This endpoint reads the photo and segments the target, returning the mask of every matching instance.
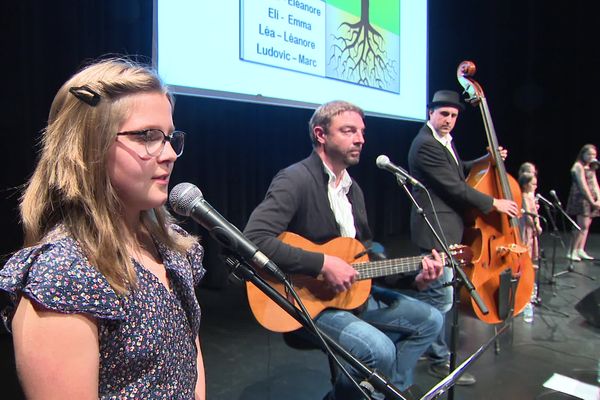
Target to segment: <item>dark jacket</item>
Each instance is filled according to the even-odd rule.
[[[284,244],[276,237],[285,231],[293,232],[317,244],[321,244],[340,236],[340,230],[330,206],[327,191],[328,176],[325,171],[322,161],[314,151],[309,157],[282,170],[274,177],[264,199],[252,213],[243,233],[283,270],[290,273],[301,273],[315,277],[320,273],[324,258],[323,254],[307,251]],[[356,239],[364,242],[371,240],[372,236],[368,224],[363,192],[353,179],[348,195],[351,203],[357,232]]]
[[[458,165],[452,155],[440,142],[436,140],[429,126],[425,124],[412,142],[409,152],[408,159],[410,174],[424,185],[429,191],[437,216],[437,221],[434,215],[432,207],[425,191],[417,186],[413,190],[413,194],[418,203],[424,210],[428,218],[439,234],[438,219],[443,231],[443,236],[449,245],[461,242],[464,228],[462,216],[468,209],[475,208],[486,214],[492,210],[493,198],[469,186],[465,181],[465,177],[473,164],[473,161],[463,162],[458,155],[455,146],[453,148],[458,160]],[[421,217],[413,206],[411,213],[411,240],[422,249],[440,249],[439,244]]]

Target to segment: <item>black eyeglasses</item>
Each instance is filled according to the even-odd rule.
[[[144,144],[146,151],[149,156],[160,156],[164,150],[165,144],[168,141],[178,157],[183,153],[185,133],[181,131],[175,131],[169,135],[165,134],[161,129],[147,129],[146,130],[134,131],[118,132],[117,136],[125,135],[128,136],[133,136],[137,138],[139,142]]]

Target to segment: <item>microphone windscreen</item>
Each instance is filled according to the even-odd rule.
[[[388,163],[389,165],[389,157],[385,155],[379,155],[376,160],[376,165],[380,168],[384,168]]]
[[[202,193],[198,187],[190,183],[185,182],[177,185],[172,189],[169,195],[169,202],[172,208],[178,215],[189,216],[197,199],[202,199]]]

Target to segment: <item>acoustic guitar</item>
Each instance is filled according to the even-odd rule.
[[[339,257],[352,265],[359,272],[358,279],[349,290],[337,293],[330,288],[323,279],[297,274],[288,275],[288,279],[292,284],[312,318],[325,309],[332,308],[351,310],[358,308],[367,300],[371,289],[371,279],[391,275],[416,271],[421,268],[422,256],[409,257],[376,261],[368,261],[368,254],[364,246],[356,239],[344,237],[336,238],[324,244],[316,244],[296,234],[289,232],[285,232],[278,237],[286,244],[306,250]],[[288,332],[299,329],[302,325],[274,302],[254,285],[248,281],[246,285],[249,304],[254,316],[263,327],[274,332]],[[470,247],[461,245],[450,246],[452,256],[458,263],[463,265],[470,262],[472,255]],[[296,306],[295,301],[284,285],[261,271],[261,275],[281,294]],[[442,260],[446,265],[447,257],[442,253]]]

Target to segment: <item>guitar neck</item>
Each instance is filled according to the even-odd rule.
[[[418,270],[421,268],[422,256],[416,256],[412,257],[401,258],[377,261],[353,263],[352,265],[359,273],[359,280],[369,279],[403,273],[413,272]],[[442,260],[445,264],[445,259],[443,256]]]

